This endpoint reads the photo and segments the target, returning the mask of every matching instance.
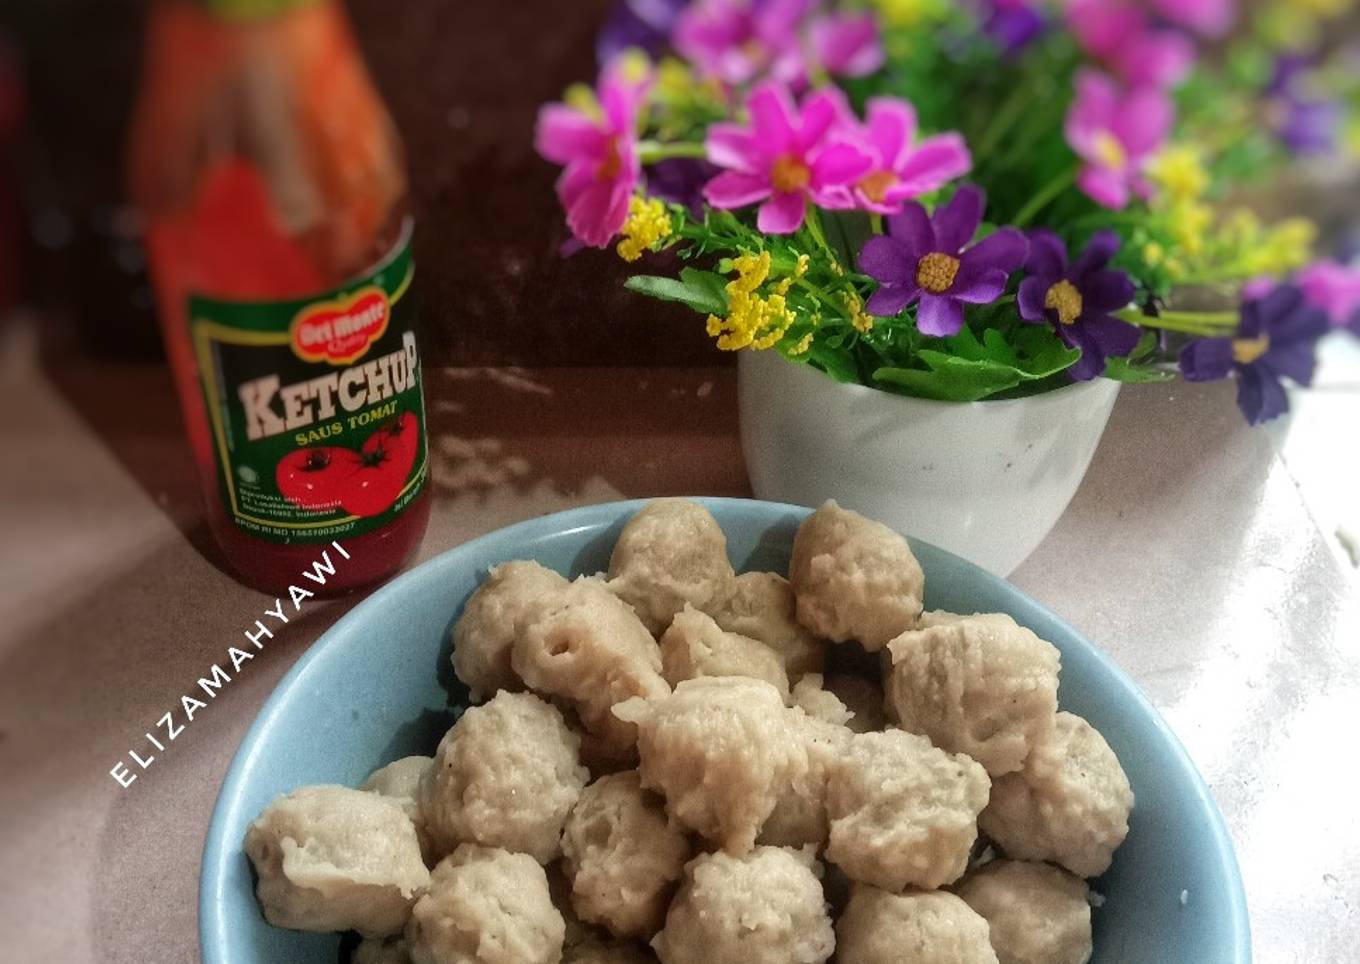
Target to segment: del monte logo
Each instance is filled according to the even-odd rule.
[[[347,298],[311,304],[298,313],[291,325],[290,334],[292,349],[297,356],[308,362],[328,362],[335,365],[347,365],[362,356],[373,342],[385,333],[390,317],[390,302],[384,290],[375,286],[368,286],[352,293]]]

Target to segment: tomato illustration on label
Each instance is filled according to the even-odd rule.
[[[391,506],[404,487],[415,463],[419,442],[419,422],[412,413],[404,413],[384,423],[362,445],[362,464],[341,499],[342,506],[351,513],[362,517],[379,514]]]
[[[278,464],[275,475],[279,491],[290,502],[305,509],[332,510],[337,507],[354,516],[369,517],[380,515],[393,505],[405,487],[416,461],[420,440],[420,423],[413,413],[404,413],[384,423],[365,441],[358,452],[342,447],[321,447],[290,452]]]
[[[276,486],[286,499],[299,507],[311,509],[334,509],[339,502],[344,483],[358,466],[359,457],[350,450],[338,447],[320,447],[290,452],[279,461],[275,474]]]
[[[400,467],[399,473],[404,480],[414,466],[420,440],[419,422],[414,414],[407,412],[398,415],[384,423],[365,442],[361,450],[366,454],[374,454],[381,449],[395,465]]]

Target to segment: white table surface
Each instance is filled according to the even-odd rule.
[[[207,539],[168,378],[154,366],[40,360],[31,322],[0,328],[0,781],[0,959],[18,962],[196,962],[196,887],[202,841],[218,784],[242,734],[282,673],[353,601],[320,604],[289,625],[130,789],[119,788],[108,772],[268,602],[223,574],[198,549]],[[1360,720],[1360,630],[1355,573],[1335,536],[1355,510],[1359,383],[1343,380],[1313,395],[1288,430],[1250,431],[1240,422],[1227,385],[1126,387],[1087,478],[1058,527],[1013,579],[1107,650],[1144,688],[1188,746],[1225,813],[1246,879],[1258,961],[1268,964],[1350,964],[1360,959],[1360,825],[1355,740]],[[422,558],[518,519],[578,504],[655,494],[748,494],[736,434],[734,375],[730,369],[427,372],[436,503]]]

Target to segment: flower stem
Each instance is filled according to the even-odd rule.
[[[828,255],[834,263],[838,263],[835,253],[830,247],[825,237],[818,210],[814,205],[809,204],[806,209],[805,222],[812,237],[815,241]]]
[[[1027,85],[1022,84],[1017,86],[1013,93],[1002,105],[993,116],[992,121],[978,138],[974,156],[985,159],[1000,142],[1005,135],[1021,117],[1027,104],[1030,91]]]
[[[833,299],[829,293],[819,286],[803,278],[796,278],[794,282],[797,286],[811,293],[817,301],[836,312],[842,319],[846,318],[845,309]]]
[[[640,162],[645,165],[668,159],[677,158],[702,158],[706,156],[705,145],[701,143],[677,143],[665,144],[655,141],[640,141],[637,146]]]
[[[1099,228],[1110,227],[1116,225],[1138,225],[1147,219],[1147,215],[1143,213],[1125,212],[1114,212],[1103,209],[1097,212],[1073,219],[1064,226],[1064,231],[1070,233],[1091,226]]]
[[[1014,227],[1023,227],[1073,183],[1076,175],[1076,167],[1071,167],[1061,173],[1038,190],[1010,222]]]
[[[1149,328],[1155,328],[1208,337],[1228,337],[1236,332],[1240,317],[1238,312],[1230,311],[1201,312],[1195,311],[1164,311],[1154,317],[1145,315],[1137,309],[1131,308],[1116,312],[1116,316],[1123,320]]]

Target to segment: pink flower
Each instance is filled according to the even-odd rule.
[[[1085,52],[1097,59],[1109,62],[1128,38],[1141,33],[1146,29],[1146,16],[1140,8],[1124,0],[1072,0],[1065,9],[1065,20]]]
[[[1131,86],[1149,85],[1163,87],[1174,86],[1184,79],[1194,62],[1195,46],[1189,38],[1178,31],[1152,28],[1144,11],[1126,0],[1075,0],[1066,7],[1066,22],[1084,50],[1094,58],[1103,62]]]
[[[751,120],[750,129],[729,122],[711,125],[705,146],[709,161],[726,170],[705,185],[704,196],[715,208],[732,209],[760,202],[757,224],[762,232],[773,234],[793,233],[803,222],[807,202],[831,205],[872,168],[875,158],[864,148],[842,136],[838,128],[850,112],[838,90],[814,92],[797,111],[786,89],[770,82],[754,89],[746,101]]]
[[[1129,39],[1111,62],[1118,74],[1131,86],[1150,86],[1166,88],[1177,86],[1187,77],[1194,63],[1196,48],[1188,37],[1176,31],[1151,29]]]
[[[1333,261],[1322,261],[1303,269],[1296,278],[1296,282],[1302,291],[1306,302],[1324,312],[1333,326],[1342,326],[1360,316],[1360,268],[1349,267]]]
[[[809,38],[814,55],[826,72],[834,76],[859,77],[873,73],[883,65],[885,56],[879,37],[877,21],[872,13],[857,14],[830,14],[813,21],[809,28]]]
[[[935,190],[971,170],[971,156],[961,136],[952,132],[929,137],[916,144],[917,119],[915,110],[909,102],[897,98],[881,97],[871,99],[868,103],[862,139],[875,155],[874,167],[856,182],[848,194],[860,207],[883,214],[894,214],[902,210],[904,202]]]
[[[811,0],[697,0],[680,15],[673,36],[675,49],[705,75],[728,84],[739,85],[764,77],[788,83],[798,83],[805,75],[799,28],[811,5]]]
[[[1156,11],[1167,20],[1208,37],[1221,37],[1229,30],[1236,18],[1235,0],[1151,0]]]
[[[880,43],[876,18],[870,13],[840,13],[811,17],[815,0],[697,0],[680,15],[673,37],[674,48],[706,75],[731,85],[744,85],[764,78],[802,88],[809,74],[804,50],[830,75],[856,77],[871,73],[883,65],[884,53]]]
[[[626,220],[630,198],[641,176],[636,136],[639,109],[651,79],[629,77],[620,60],[603,69],[598,88],[599,109],[595,111],[559,103],[545,105],[539,112],[535,135],[535,148],[545,159],[565,166],[555,186],[559,200],[565,210],[570,231],[584,244],[599,248],[607,246]]]
[[[1075,82],[1076,96],[1066,118],[1065,132],[1069,145],[1085,163],[1077,178],[1078,186],[1099,204],[1112,209],[1126,207],[1132,192],[1147,199],[1152,190],[1141,173],[1149,158],[1162,145],[1173,119],[1172,105],[1163,92],[1146,86],[1124,91],[1107,75],[1092,69],[1078,71]]]

